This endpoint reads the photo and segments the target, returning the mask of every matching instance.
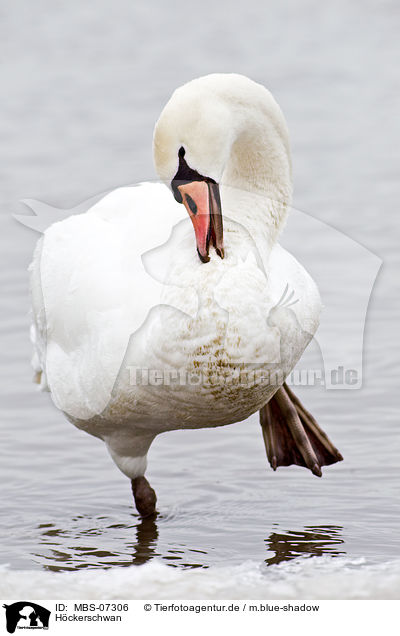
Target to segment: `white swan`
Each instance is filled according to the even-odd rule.
[[[291,201],[291,169],[287,126],[278,105],[265,87],[236,74],[214,74],[194,80],[176,90],[160,116],[154,131],[154,160],[159,176],[173,191],[162,184],[145,184],[117,189],[86,212],[52,225],[38,244],[31,267],[34,357],[37,374],[43,388],[49,388],[54,402],[76,426],[104,440],[117,466],[130,478],[138,511],[144,516],[155,513],[156,496],[144,476],[149,446],[157,434],[172,429],[222,426],[241,420],[259,409],[268,457],[272,467],[297,463],[320,475],[320,466],[341,460],[341,455],[283,382],[317,329],[321,305],[316,285],[298,262],[276,243]]]

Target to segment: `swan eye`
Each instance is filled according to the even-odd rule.
[[[207,181],[205,182],[216,184],[214,179],[202,175],[188,165],[184,157],[186,152],[183,146],[181,146],[178,152],[179,163],[177,172],[171,182],[171,186],[175,200],[179,203],[183,203],[182,197],[177,187],[182,184],[194,181]],[[190,208],[195,215],[197,213],[191,208]],[[191,205],[188,201],[189,207]]]

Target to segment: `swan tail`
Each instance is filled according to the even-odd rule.
[[[344,460],[342,456],[319,426],[315,420],[285,383],[284,383],[271,399],[260,411],[260,421],[268,459],[271,466],[275,471],[278,466],[288,466],[293,464],[306,467],[316,476],[322,477],[321,466],[328,465]]]

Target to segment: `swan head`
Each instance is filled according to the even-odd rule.
[[[284,208],[291,196],[291,180],[290,157],[287,127],[279,107],[267,89],[244,76],[233,74],[212,74],[191,81],[176,90],[164,108],[155,126],[153,141],[153,150],[155,166],[160,178],[170,186],[176,200],[184,205],[193,223],[199,257],[204,262],[209,261],[209,249],[211,243],[220,257],[224,258],[222,212],[220,186],[247,191],[265,200],[266,196],[282,199]],[[260,206],[253,201],[244,212],[244,216]]]

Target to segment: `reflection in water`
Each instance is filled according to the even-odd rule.
[[[78,516],[70,520],[70,526],[66,529],[60,529],[51,523],[39,525],[39,541],[43,550],[34,554],[40,565],[50,571],[70,571],[89,568],[97,568],[106,569],[116,566],[120,567],[143,564],[155,557],[162,558],[168,565],[189,568],[209,567],[201,562],[192,562],[195,555],[208,553],[195,549],[191,549],[183,545],[178,547],[169,545],[161,552],[156,550],[159,537],[159,525],[162,520],[161,516],[140,520],[134,515],[132,524],[116,523],[107,523],[107,517]]]
[[[44,553],[35,555],[46,569],[54,571],[69,571],[86,568],[101,568],[105,569],[115,566],[129,566],[133,564],[140,565],[158,555],[156,551],[158,532],[155,518],[142,520],[136,525],[114,523],[104,526],[104,517],[79,516],[72,519],[72,527],[64,530],[56,527],[52,524],[41,524],[38,529],[40,530],[40,542],[45,549]],[[110,543],[115,543],[116,551],[110,550]],[[131,541],[136,530],[136,542]]]
[[[155,548],[156,548],[158,536],[158,530],[155,518],[149,518],[147,519],[143,519],[140,524],[136,528],[136,544],[133,546],[134,550],[132,563],[136,565],[140,565],[152,559],[156,554]]]
[[[266,541],[269,551],[274,552],[274,556],[266,559],[267,566],[290,560],[300,556],[316,556],[329,555],[333,557],[346,554],[345,552],[337,550],[335,547],[345,542],[341,535],[342,527],[326,525],[328,526],[305,526],[303,531],[289,531],[285,533],[272,532]]]
[[[171,519],[162,516],[141,520],[132,514],[129,519],[132,523],[119,523],[107,517],[78,516],[69,520],[69,526],[64,529],[58,528],[52,523],[42,524],[38,527],[41,550],[34,554],[40,566],[53,571],[70,571],[82,569],[121,567],[143,564],[155,558],[161,559],[170,566],[186,568],[210,567],[210,552],[180,544],[163,543],[159,536],[165,524],[169,526]],[[272,554],[266,560],[267,566],[290,560],[300,556],[310,556],[329,555],[333,557],[346,554],[337,547],[344,543],[341,533],[343,529],[339,526],[325,525],[327,526],[306,526],[300,531],[279,532],[278,527],[266,540],[267,548]]]

